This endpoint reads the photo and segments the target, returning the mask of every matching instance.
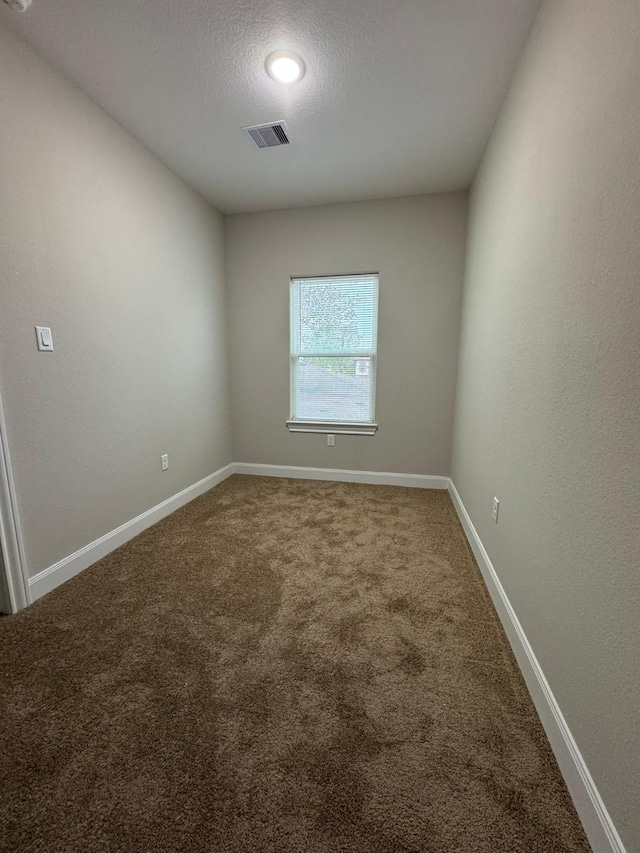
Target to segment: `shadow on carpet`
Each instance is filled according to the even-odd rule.
[[[432,853],[574,853],[590,850],[553,756],[446,492],[353,484],[234,476],[150,529],[22,613],[0,620],[2,655],[1,847],[5,851],[173,853]]]

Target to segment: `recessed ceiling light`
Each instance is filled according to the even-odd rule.
[[[305,71],[305,66],[303,60],[297,54],[289,52],[277,51],[268,56],[265,64],[268,73],[274,80],[284,83],[291,83],[296,82],[301,79]]]

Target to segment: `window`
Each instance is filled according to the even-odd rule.
[[[292,279],[290,295],[290,348],[291,414],[287,426],[291,431],[308,432],[327,432],[373,435],[377,429],[375,420],[376,349],[377,327],[378,274]]]

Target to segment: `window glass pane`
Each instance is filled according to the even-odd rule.
[[[317,420],[364,422],[373,421],[372,402],[373,365],[371,359],[328,357],[299,357],[294,360],[295,417],[304,419]]]
[[[293,419],[363,423],[374,423],[374,416],[378,283],[378,274],[324,278],[293,279],[291,283],[291,415]]]
[[[293,283],[297,286],[297,327],[294,331],[293,340],[299,353],[369,353],[375,350],[377,288],[377,279],[369,276],[341,279],[323,279],[299,280]]]

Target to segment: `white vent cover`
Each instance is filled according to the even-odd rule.
[[[272,147],[289,144],[290,142],[288,129],[284,121],[279,121],[266,124],[244,127],[259,148],[263,148]]]

